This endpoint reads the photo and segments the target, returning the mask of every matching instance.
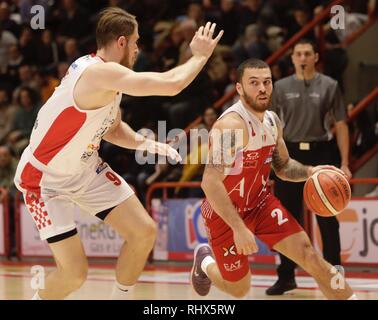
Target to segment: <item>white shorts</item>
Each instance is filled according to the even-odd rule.
[[[44,240],[65,234],[70,234],[76,230],[76,225],[73,213],[78,211],[85,214],[95,215],[118,205],[135,193],[133,190],[125,181],[125,180],[111,169],[108,164],[101,162],[97,166],[90,168],[81,176],[85,177],[86,184],[77,192],[58,191],[42,186],[39,199],[33,192],[23,192],[25,203],[39,231],[41,240]]]

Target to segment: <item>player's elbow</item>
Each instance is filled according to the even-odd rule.
[[[165,85],[166,85],[167,89],[167,93],[169,96],[173,96],[178,94],[185,88],[185,84],[182,78],[177,72],[171,72],[174,70],[169,71],[161,74],[162,80]]]
[[[184,88],[184,85],[178,80],[173,78],[169,80],[167,84],[168,86],[169,96],[174,96],[180,93]]]
[[[212,179],[209,175],[205,174],[204,173],[201,183],[201,187],[205,194],[207,194],[211,192],[214,187],[214,179]]]
[[[201,189],[206,193],[208,189],[209,185],[209,179],[207,179],[204,175],[203,178],[201,182]]]
[[[287,177],[285,173],[285,169],[284,171],[283,168],[279,168],[273,167],[275,175],[280,179],[284,181],[288,181]]]

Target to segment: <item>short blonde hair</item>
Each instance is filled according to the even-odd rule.
[[[130,14],[124,10],[120,8],[116,7],[110,7],[105,9],[100,13],[99,18],[96,29],[96,40],[98,49],[105,47],[112,41],[116,40],[120,37],[123,36],[127,37],[132,35],[137,25],[136,17]]]

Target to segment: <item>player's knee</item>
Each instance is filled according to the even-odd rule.
[[[236,287],[230,292],[233,297],[238,298],[244,298],[248,293],[250,289],[250,286],[247,286],[243,285],[245,286],[240,286]]]
[[[149,220],[141,226],[138,230],[137,237],[136,241],[137,240],[139,244],[147,244],[149,245],[154,243],[157,235],[157,227],[155,222],[151,219],[152,220]]]
[[[245,297],[248,293],[250,289],[250,283],[248,282],[241,282],[243,283],[233,284],[232,284],[228,286],[228,290],[231,295],[236,298],[241,298]]]
[[[72,281],[72,285],[74,289],[78,289],[79,288],[83,285],[87,278],[88,273],[88,269],[86,268],[82,268],[82,269],[77,271],[73,276]]]
[[[73,291],[80,288],[86,280],[87,279],[88,271],[88,267],[87,263],[83,263],[79,265],[75,265],[75,267],[69,270],[65,270],[63,278],[66,285],[69,291]]]

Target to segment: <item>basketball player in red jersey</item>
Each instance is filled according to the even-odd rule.
[[[291,215],[271,193],[267,184],[271,166],[281,179],[292,181],[304,181],[316,171],[327,167],[342,172],[333,166],[308,167],[290,158],[282,134],[282,126],[276,114],[268,110],[273,89],[270,67],[261,60],[249,59],[238,67],[238,81],[236,85],[240,100],[224,112],[214,125],[210,137],[210,145],[209,156],[201,184],[206,196],[201,208],[209,240],[210,246],[206,244],[199,245],[195,251],[193,268],[191,274],[191,282],[197,293],[204,296],[209,292],[211,284],[235,297],[240,298],[246,296],[250,289],[251,277],[248,256],[258,251],[255,236],[264,242],[272,249],[282,253],[294,261],[315,278],[323,294],[330,299],[356,299],[349,285],[335,286],[333,280],[344,281],[341,274],[315,251],[306,233]],[[234,159],[231,163],[229,154]]]
[[[77,233],[73,212],[78,211],[88,213],[101,219],[125,239],[116,265],[116,280],[111,299],[133,298],[132,291],[155,241],[156,227],[154,222],[138,200],[129,185],[97,156],[101,139],[125,148],[146,150],[181,161],[179,154],[168,145],[147,139],[136,133],[121,119],[119,104],[123,93],[134,96],[164,95],[172,96],[177,94],[192,82],[206,63],[222,35],[223,31],[213,40],[215,24],[208,23],[198,29],[190,45],[193,56],[184,64],[164,73],[143,72],[138,74],[131,69],[138,55],[138,25],[135,17],[119,8],[108,8],[101,13],[96,30],[98,53],[79,58],[72,64],[62,82],[39,112],[28,146],[22,155],[15,177],[16,187],[23,192],[26,205],[37,226],[42,240],[47,240],[58,268],[47,276],[44,287],[36,292],[34,299],[63,299],[83,284],[87,276],[88,264],[81,240]]]

